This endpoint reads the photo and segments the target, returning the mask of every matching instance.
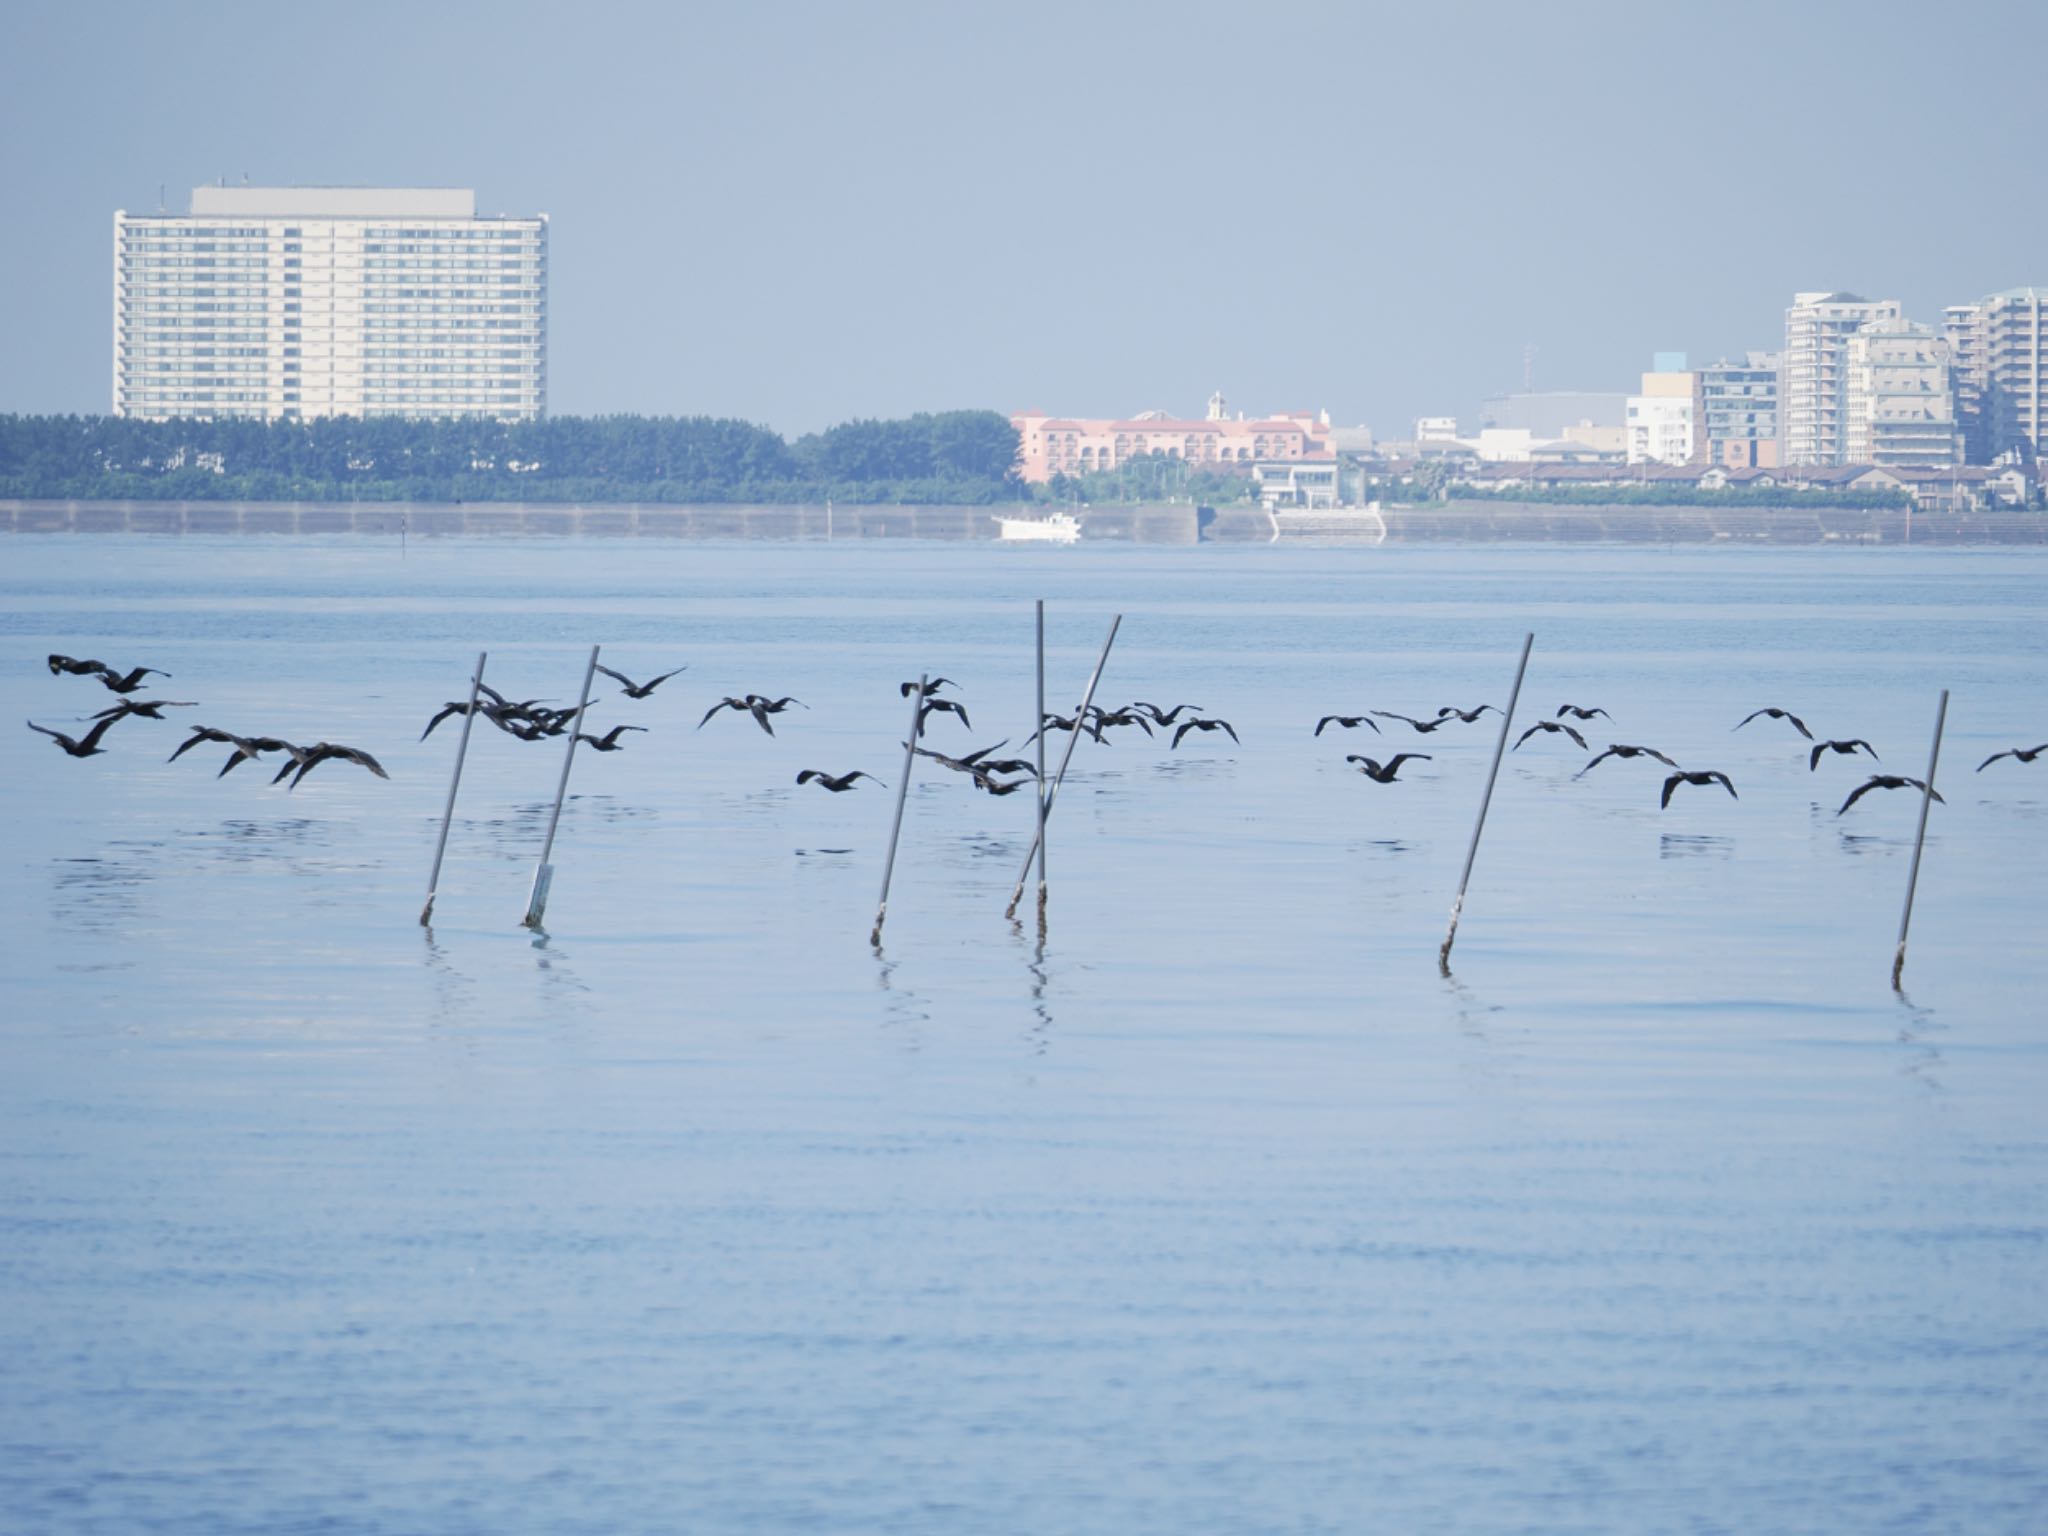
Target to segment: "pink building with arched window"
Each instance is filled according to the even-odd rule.
[[[1155,410],[1124,420],[1061,418],[1037,410],[1016,414],[1010,419],[1020,434],[1019,471],[1024,480],[1042,483],[1059,474],[1075,475],[1115,469],[1131,459],[1153,453],[1182,459],[1199,468],[1250,470],[1255,462],[1294,459],[1326,453],[1330,446],[1327,414],[1302,412],[1254,420],[1224,418],[1219,397],[1212,399],[1207,419],[1177,419]]]

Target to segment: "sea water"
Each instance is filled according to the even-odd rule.
[[[0,764],[8,832],[0,863],[0,1529],[28,1531],[2032,1531],[2048,1508],[2047,766],[1986,756],[2048,739],[2048,559],[2033,551],[861,545],[21,536],[5,543],[0,605]],[[910,713],[902,681],[944,674],[972,720],[932,717],[933,748],[1033,753],[1032,600],[1047,601],[1049,707],[1071,712],[1120,613],[1097,702],[1191,703],[1236,731],[1081,740],[1051,822],[1047,919],[1004,920],[1035,814],[921,758],[910,784],[882,948],[869,947]],[[576,752],[543,932],[520,926],[563,756],[478,724],[429,929],[417,923],[461,721],[418,735],[488,650],[486,680],[513,698],[575,703],[591,644],[629,676],[689,668],[640,702],[599,676],[590,725],[641,724],[619,753]],[[1506,755],[1447,977],[1438,948],[1500,727],[1313,729],[1321,716],[1505,703],[1524,632],[1536,639],[1510,742],[1566,702],[1596,708],[1585,752],[1543,733]],[[49,651],[167,670],[139,696],[196,701],[109,731],[103,755],[73,761],[21,720],[72,732],[114,695],[43,665]],[[291,790],[212,744],[165,762],[194,725],[367,748],[391,777],[329,761]],[[1941,688],[1952,691],[1904,981],[1888,985],[1920,797],[1881,790],[1836,813],[1870,771],[1923,775]],[[1662,795],[1663,764],[1589,757],[1610,742],[1641,744],[1734,782]],[[1820,761],[1768,704],[1877,752]],[[720,698],[795,695],[770,736]],[[876,775],[842,796],[792,782],[802,768]],[[1379,785],[1343,759],[1427,752]]]

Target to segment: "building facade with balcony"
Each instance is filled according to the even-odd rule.
[[[1683,368],[1683,358],[1675,358],[1681,369],[1646,372],[1641,377],[1641,393],[1628,398],[1625,410],[1627,464],[1658,463],[1676,465],[1687,463],[1694,457],[1696,430],[1694,374]]]
[[[463,416],[529,421],[546,414],[548,218],[477,217],[473,191],[451,189],[200,187],[186,215],[115,213],[113,414],[149,419],[186,417]]]
[[[1853,293],[1798,292],[1787,312],[1780,403],[1783,462],[1789,466],[1822,466],[1848,463],[1847,368],[1847,339],[1867,325],[1896,323],[1903,319],[1902,307],[1896,300],[1868,301]]]
[[[2048,389],[2048,289],[2024,286],[1992,295],[1973,304],[1953,306],[1946,312],[1946,335],[1953,348],[1958,410],[1970,462],[1989,463],[2010,457],[2023,464],[2039,464],[2048,450],[2048,413],[2043,389]]]
[[[1779,354],[1751,351],[1740,363],[1722,359],[1695,372],[1695,401],[1699,438],[1696,461],[1732,468],[1771,468],[1779,463]]]
[[[1938,468],[1961,464],[1961,440],[1950,381],[1951,347],[1929,327],[1900,320],[1866,325],[1847,339],[1844,351],[1846,387],[1845,458],[1847,463],[1891,468]]]

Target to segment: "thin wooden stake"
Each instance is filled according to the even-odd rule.
[[[1910,921],[1932,798],[1949,694],[1944,688],[1940,695],[1915,842],[1901,922],[1891,973],[1891,982],[1895,991],[1900,991]]]
[[[1040,854],[1044,833],[1044,826],[1076,746],[1085,726],[1085,717],[1120,626],[1121,618],[1119,613],[1114,618],[1097,663],[1088,681],[1082,701],[1074,716],[1075,728],[1070,734],[1059,768],[1049,789],[1040,781],[1041,797],[1039,829],[1027,854],[1005,914],[1006,918],[1014,918],[1034,859]],[[1045,729],[1044,716],[1041,710],[1040,736],[1041,746]]]
[[[577,710],[568,732],[568,740],[555,799],[542,852],[534,873],[524,925],[536,929],[541,925],[551,885],[553,870],[549,860],[558,824],[577,741],[583,721],[600,649],[594,645],[591,650]]]
[[[1045,765],[1045,604],[1042,598],[1036,601],[1036,703],[1040,728],[1037,734],[1035,797],[1037,804],[1038,883],[1037,902],[1041,930],[1045,922],[1047,906],[1046,819],[1048,805]]]
[[[464,763],[488,652],[480,652],[475,667],[467,710],[465,714],[439,836],[431,870],[428,890],[419,920],[421,926],[429,926],[435,900],[460,779]]]
[[[916,755],[916,745],[920,735],[928,673],[921,673],[913,700],[911,721],[906,746],[906,755],[900,779],[898,794],[886,858],[877,913],[870,937],[871,946],[879,949],[907,793]]]
[[[1532,632],[1526,634],[1492,762],[1450,917],[1448,931],[1439,952],[1439,968],[1445,975],[1449,974],[1448,958],[1454,942],[1484,823],[1502,759],[1533,641]]]

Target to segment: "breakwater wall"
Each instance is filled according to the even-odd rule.
[[[1241,505],[1202,511],[1185,504],[1090,508],[1083,513],[1083,537],[1148,543],[1350,541],[1381,543],[1511,542],[1847,544],[2048,544],[2048,513],[2006,510],[1956,514],[1911,513],[1895,508],[1727,507],[1452,502],[1371,512],[1281,513]],[[997,509],[981,506],[706,505],[530,503],[367,503],[156,501],[0,501],[0,532],[350,535],[433,537],[630,537],[792,540],[889,538],[998,543]]]

